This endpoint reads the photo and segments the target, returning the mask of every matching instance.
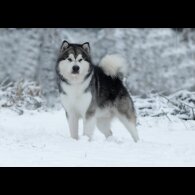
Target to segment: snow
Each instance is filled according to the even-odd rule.
[[[181,33],[176,32],[169,28],[148,28],[110,29],[106,28],[92,29],[80,29],[76,28],[64,29],[55,28],[31,29],[13,29],[1,28],[0,33],[0,151],[0,166],[195,166],[195,160],[195,69],[195,34],[193,29],[186,29]],[[129,64],[126,82],[126,86],[133,96],[138,116],[138,128],[141,140],[138,144],[134,143],[131,137],[119,121],[115,120],[112,125],[114,137],[108,140],[96,129],[93,142],[88,142],[86,138],[82,136],[82,121],[80,121],[80,141],[75,141],[70,138],[67,122],[65,118],[65,114],[60,105],[56,83],[56,75],[54,69],[60,44],[65,39],[74,43],[90,42],[92,50],[92,59],[97,65],[105,54],[118,53],[124,55]]]
[[[36,111],[32,111],[26,110],[22,116],[8,109],[2,108],[0,111],[0,167],[10,166],[25,167],[31,166],[36,167],[48,167],[52,166],[59,167],[83,167],[87,166],[98,167],[129,167],[131,166],[136,167],[140,166],[149,167],[161,166],[165,167],[176,166],[195,166],[195,120],[184,121],[174,116],[169,116],[170,120],[165,116],[160,117],[142,116],[138,116],[138,128],[141,140],[138,144],[134,143],[128,132],[118,120],[114,120],[112,126],[114,137],[108,140],[96,129],[93,142],[89,142],[86,138],[82,136],[82,121],[80,121],[80,141],[75,141],[70,138],[67,122],[65,118],[64,110]]]

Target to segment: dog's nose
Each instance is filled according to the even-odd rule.
[[[78,72],[80,68],[78,65],[76,65],[72,67],[73,71],[74,72]]]

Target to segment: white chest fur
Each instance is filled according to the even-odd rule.
[[[62,88],[66,93],[66,95],[62,94],[60,95],[61,99],[61,101],[65,109],[68,113],[69,114],[75,114],[80,117],[84,117],[88,109],[91,102],[92,96],[90,92],[87,92],[86,94],[85,90],[89,84],[89,81],[87,81],[81,84],[68,85],[63,83],[61,84]]]

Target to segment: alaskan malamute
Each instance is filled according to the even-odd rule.
[[[129,132],[136,143],[139,139],[136,127],[136,118],[134,106],[130,96],[122,81],[124,76],[127,71],[127,66],[125,60],[118,55],[108,55],[103,58],[98,66],[93,65],[91,59],[89,43],[79,44],[71,44],[66,41],[64,41],[61,46],[57,62],[56,68],[59,91],[62,104],[65,110],[69,126],[71,137],[75,139],[79,139],[78,132],[78,122],[81,117],[83,120],[84,133],[91,141],[96,124],[100,131],[104,134],[106,138],[112,136],[112,132],[110,128],[113,117],[117,117],[122,122]]]

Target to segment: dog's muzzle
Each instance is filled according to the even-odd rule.
[[[80,69],[81,68],[77,65],[76,65],[72,67],[72,73],[74,74],[78,74]]]

